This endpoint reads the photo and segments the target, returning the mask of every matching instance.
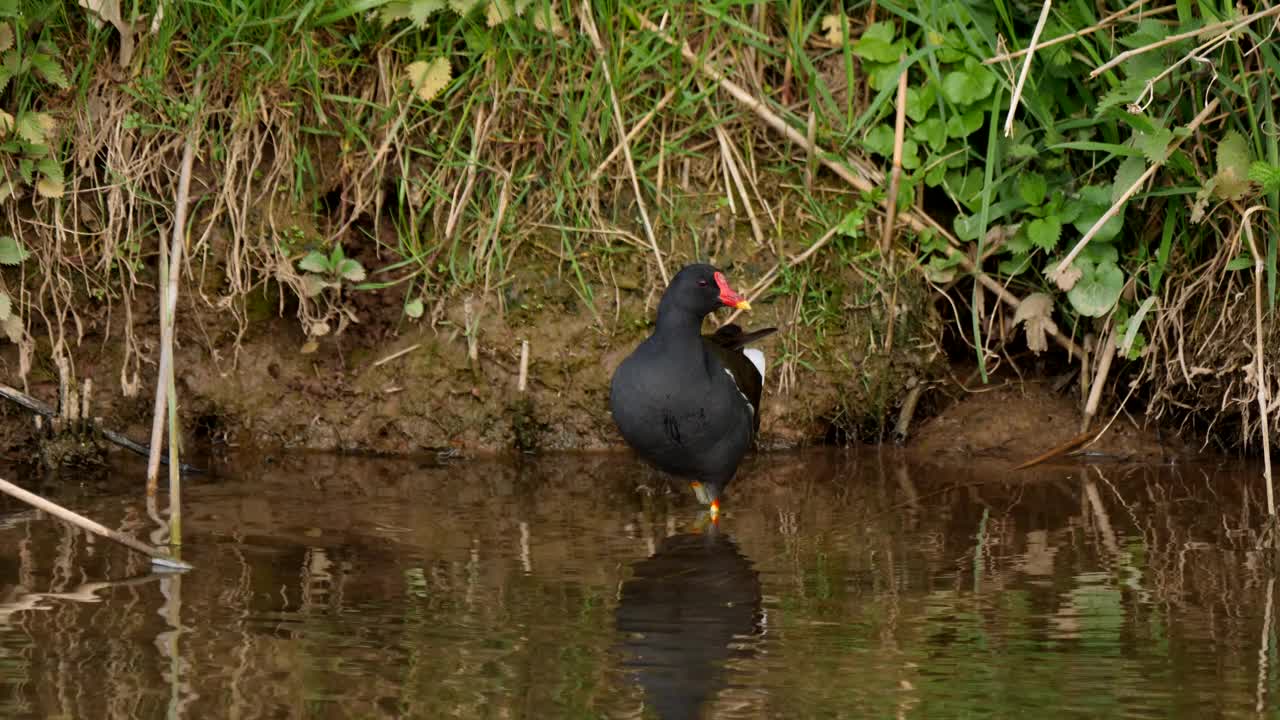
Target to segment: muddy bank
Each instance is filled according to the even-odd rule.
[[[608,382],[614,368],[650,330],[661,283],[640,260],[612,287],[594,287],[590,304],[553,265],[527,267],[513,273],[500,302],[471,295],[438,298],[419,322],[403,316],[400,297],[384,291],[350,295],[356,323],[319,339],[306,335],[287,303],[266,295],[249,299],[247,325],[188,294],[179,311],[176,379],[188,443],[394,454],[610,448],[622,444],[608,413]],[[801,321],[801,302],[813,303],[813,295],[769,294],[736,321],[749,327],[778,326],[783,330],[763,344],[769,363],[760,443],[767,448],[874,436],[882,416],[892,413],[909,383],[931,380],[942,366],[936,346],[937,317],[922,286],[901,289],[893,359],[884,356],[881,294],[860,290],[856,274],[828,268],[825,282],[844,286],[821,324]],[[150,428],[158,331],[153,300],[140,296],[131,308],[133,327],[125,326],[120,312],[83,313],[83,334],[70,352],[73,378],[93,381],[93,412],[106,425],[145,442]],[[5,450],[18,457],[29,451],[35,432],[30,416],[14,407],[0,407]],[[49,359],[50,339],[39,339],[27,390],[52,405],[57,399],[57,372]],[[735,283],[745,287],[768,268],[746,260],[727,267]],[[15,385],[19,360],[14,345],[0,345],[0,362]],[[517,392],[520,345],[531,344],[527,392]],[[126,335],[137,341],[132,358],[126,352]],[[855,307],[859,294],[872,298]]]

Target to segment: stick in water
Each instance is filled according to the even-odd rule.
[[[115,531],[5,480],[0,478],[0,491],[27,503],[60,519],[88,531],[116,542],[150,557],[153,563],[165,568],[187,570],[193,567],[189,564],[176,559],[153,547],[149,546],[130,536]]]

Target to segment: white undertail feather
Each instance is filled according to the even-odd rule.
[[[756,348],[747,347],[742,350],[743,354],[750,360],[760,374],[762,382],[765,376],[765,369],[766,365],[764,352]]]

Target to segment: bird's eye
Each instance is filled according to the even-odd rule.
[[[696,284],[700,287],[707,287],[709,283],[706,279],[699,279]]]

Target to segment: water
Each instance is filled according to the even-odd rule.
[[[1178,718],[1275,716],[1279,706],[1272,570],[1254,546],[1264,503],[1255,468],[1066,466],[1013,474],[992,463],[987,468],[930,466],[872,452],[761,456],[732,485],[719,532],[700,529],[691,493],[665,494],[660,477],[620,455],[545,457],[517,465],[495,462],[436,464],[307,456],[246,465],[185,487],[185,558],[198,567],[184,576],[156,576],[136,556],[0,499],[0,718],[576,718],[580,717],[859,718]],[[64,484],[56,498],[143,538],[151,527],[139,499],[140,472],[130,466],[105,484]]]

